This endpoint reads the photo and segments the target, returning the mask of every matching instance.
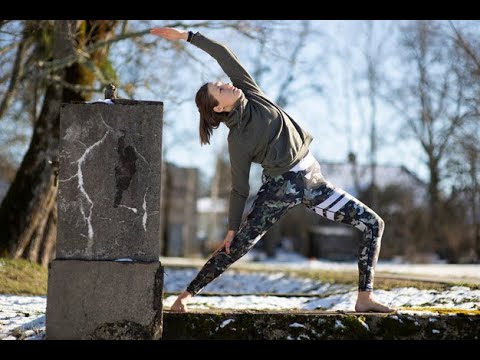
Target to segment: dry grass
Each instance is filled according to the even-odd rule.
[[[29,295],[47,295],[47,287],[48,269],[24,259],[19,259],[15,260],[6,258],[0,258],[0,294]]]

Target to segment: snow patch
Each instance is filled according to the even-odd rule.
[[[305,328],[305,325],[298,323],[295,322],[295,323],[290,324],[289,327],[295,327],[293,328],[298,327]]]
[[[224,321],[223,321],[221,325],[220,323],[220,328],[223,328],[230,323],[235,321],[235,319],[228,319]]]
[[[337,319],[335,323],[335,329],[344,329],[346,328],[341,321]]]

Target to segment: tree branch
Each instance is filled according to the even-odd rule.
[[[1,119],[11,104],[13,100],[20,77],[21,78],[23,71],[24,58],[30,44],[30,37],[27,33],[26,29],[28,25],[25,25],[21,42],[19,43],[16,55],[14,64],[12,69],[10,81],[9,86],[0,104],[0,119]]]
[[[14,48],[18,46],[19,44],[19,42],[14,42],[12,43],[7,45],[2,48],[0,48],[0,56],[2,56],[9,51]]]
[[[478,68],[480,71],[480,60],[479,60],[474,52],[467,43],[461,34],[454,25],[450,19],[449,23],[455,33],[457,37],[457,39],[460,43],[461,47],[463,48],[466,53],[472,60]]]
[[[288,105],[287,99],[287,95],[289,87],[294,80],[293,73],[295,67],[302,49],[306,44],[306,40],[310,31],[310,26],[308,21],[302,21],[302,29],[299,35],[298,40],[295,46],[290,55],[290,58],[288,62],[289,66],[289,70],[288,75],[283,82],[280,87],[279,93],[277,97],[276,102],[280,107],[284,107]]]
[[[104,89],[103,90],[103,86],[99,88],[88,86],[76,84],[73,84],[66,81],[60,76],[56,75],[49,75],[46,79],[48,82],[61,84],[64,88],[67,88],[72,90],[76,92],[91,92],[102,93]]]
[[[56,71],[69,66],[76,62],[82,63],[88,60],[91,53],[101,48],[123,40],[138,38],[151,33],[149,27],[148,29],[129,33],[121,34],[104,41],[101,41],[88,46],[84,49],[81,50],[77,49],[75,54],[73,54],[62,59],[52,61],[43,66],[42,70],[37,73],[36,77],[45,77],[48,73]],[[197,27],[210,28],[216,28],[214,27],[222,28],[221,23],[217,23],[213,26],[211,21],[205,21],[193,25]],[[191,28],[191,25],[183,22],[174,22],[169,24],[164,24],[165,27],[185,28]],[[35,76],[34,74],[38,69],[34,67],[29,70],[29,76]],[[232,24],[225,21],[223,27],[238,28]]]

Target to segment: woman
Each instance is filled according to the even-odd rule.
[[[392,312],[391,308],[375,301],[372,294],[373,288],[374,269],[378,259],[384,222],[375,212],[346,192],[334,186],[322,176],[319,164],[308,150],[313,137],[304,130],[282,109],[268,99],[236,57],[227,47],[208,38],[199,33],[171,28],[153,28],[150,33],[171,40],[185,40],[208,53],[217,61],[233,83],[211,82],[203,85],[198,91],[195,99],[200,115],[200,144],[208,144],[213,131],[223,122],[229,129],[228,141],[232,175],[232,188],[230,198],[228,231],[223,242],[182,294],[178,296],[170,310],[186,313],[188,300],[221,274],[231,265],[249,251],[275,222],[290,209],[302,203],[320,215],[334,221],[349,224],[361,230],[364,235],[360,246],[358,266],[359,270],[359,286],[355,310],[359,312]],[[252,162],[260,163],[263,168],[263,183],[249,213],[242,223],[241,218],[249,191],[249,170]]]

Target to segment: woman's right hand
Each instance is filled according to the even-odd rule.
[[[212,256],[222,250],[225,249],[226,254],[230,254],[230,246],[235,236],[236,232],[237,231],[229,230],[227,233],[223,242],[214,252],[212,255]]]
[[[159,36],[164,38],[168,40],[182,40],[180,39],[187,40],[188,38],[188,31],[184,30],[174,29],[176,28],[163,27],[159,27],[161,28],[155,27],[157,28],[152,28],[150,31],[151,34]]]

